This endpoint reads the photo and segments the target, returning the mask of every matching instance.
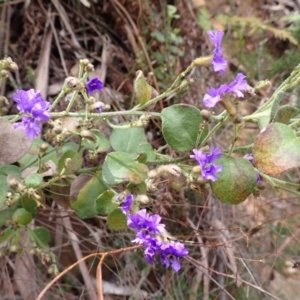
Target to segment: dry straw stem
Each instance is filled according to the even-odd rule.
[[[61,278],[67,273],[82,262],[90,258],[99,256],[99,257],[118,254],[127,251],[131,251],[142,247],[142,245],[137,245],[135,246],[129,247],[116,250],[114,250],[107,252],[103,252],[93,253],[84,257],[80,259],[76,262],[63,271],[49,282],[43,290],[41,291],[36,300],[42,300],[42,299],[45,294],[53,285],[56,282]],[[97,276],[98,274],[97,278],[97,291],[100,291],[100,294],[98,294],[98,300],[103,300],[102,285],[102,277],[98,277],[102,275],[100,271],[100,275],[98,271]],[[97,270],[98,270],[100,264],[101,266],[103,262],[101,259],[100,261]]]

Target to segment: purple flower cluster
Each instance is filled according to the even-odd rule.
[[[213,55],[212,64],[215,72],[220,72],[220,73],[222,76],[225,72],[227,65],[227,61],[223,58],[221,44],[222,38],[224,34],[222,31],[220,31],[216,30],[215,32],[209,31],[207,33],[210,39],[213,43],[215,47],[213,53]]]
[[[135,214],[130,214],[130,207],[133,201],[133,196],[129,195],[122,204],[121,207],[122,211],[127,215],[127,226],[133,229],[137,232],[135,239],[131,242],[143,245],[145,249],[144,254],[145,259],[148,264],[153,264],[156,255],[160,256],[161,264],[167,267],[171,266],[176,273],[181,267],[179,262],[179,258],[186,256],[188,253],[188,251],[181,242],[167,241],[163,241],[159,238],[164,231],[165,225],[161,223],[161,218],[158,214],[151,215],[147,213],[146,209],[142,209]]]
[[[205,106],[210,108],[215,106],[220,100],[221,102],[221,96],[227,93],[232,92],[238,97],[243,99],[244,95],[242,91],[246,89],[248,85],[244,75],[242,73],[238,73],[234,81],[233,81],[227,85],[228,84],[223,84],[218,88],[210,88],[207,93],[204,97],[203,102]]]
[[[98,78],[94,78],[90,80],[86,83],[87,94],[88,93],[90,95],[94,93],[96,91],[102,91],[103,89],[103,85],[102,80],[101,82]]]
[[[205,106],[211,108],[215,106],[221,100],[221,96],[227,93],[233,92],[236,96],[240,98],[244,97],[243,90],[247,89],[247,82],[244,75],[240,73],[238,73],[234,81],[229,84],[224,84],[217,88],[210,88],[207,94],[205,94],[203,101]],[[225,72],[227,65],[227,61],[223,58],[222,53],[221,43],[224,32],[216,30],[215,32],[210,31],[207,33],[209,37],[214,44],[215,48],[214,47],[212,63],[215,72],[219,72],[223,75]]]
[[[189,157],[196,159],[199,164],[201,168],[201,173],[203,178],[214,181],[218,180],[217,179],[216,173],[222,171],[222,166],[213,164],[213,161],[221,157],[222,153],[220,148],[214,148],[212,147],[209,154],[201,150],[193,149],[194,156],[193,154]]]
[[[47,122],[50,118],[50,114],[48,110],[50,103],[44,100],[40,92],[36,92],[32,89],[26,91],[24,90],[18,90],[13,94],[13,99],[17,104],[17,108],[20,112],[24,114],[20,123],[15,123],[14,127],[17,128],[23,126],[25,130],[27,136],[32,139],[38,137],[41,131],[41,122]]]

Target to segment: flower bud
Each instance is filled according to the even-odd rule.
[[[74,90],[81,90],[85,87],[84,86],[80,80],[78,78],[69,76],[65,80],[65,84],[69,89]]]
[[[213,58],[213,56],[208,56],[204,57],[200,57],[195,59],[192,63],[193,67],[198,66],[206,66],[210,65]]]
[[[204,120],[208,122],[209,123],[211,123],[212,119],[212,115],[211,114],[208,110],[204,109],[202,110],[201,111],[201,115],[203,119]]]
[[[268,80],[262,80],[264,81],[260,81],[255,85],[254,90],[255,92],[261,89],[271,87],[271,82]]]
[[[144,204],[148,204],[150,201],[149,197],[146,195],[138,195],[136,198],[136,202]]]
[[[94,71],[94,66],[90,63],[86,65],[85,70],[86,72],[90,73]]]
[[[0,77],[4,78],[8,77],[8,72],[5,70],[1,70],[0,73]]]
[[[42,153],[46,152],[48,148],[48,144],[44,143],[42,143],[39,148],[40,152],[41,153]]]
[[[81,59],[80,61],[79,59],[79,64],[83,66],[84,67],[88,65],[90,63],[88,59]]]
[[[93,141],[94,143],[98,140],[97,139],[96,135],[92,132],[88,130],[83,130],[80,132],[80,136],[83,138]]]
[[[97,101],[98,102],[94,102],[89,108],[90,111],[100,110],[102,111],[104,107],[105,106],[103,102]]]

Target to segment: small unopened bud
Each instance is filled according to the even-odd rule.
[[[97,141],[97,139],[96,135],[92,132],[88,130],[84,130],[80,132],[80,135],[81,137],[92,141],[95,142]]]
[[[138,195],[136,198],[136,202],[144,204],[148,204],[150,201],[149,197],[146,195]]]
[[[239,124],[243,123],[244,122],[242,117],[240,115],[236,115],[236,117],[234,121],[234,123]]]
[[[46,152],[48,148],[48,144],[44,143],[42,143],[39,148],[40,152],[42,153]]]
[[[159,175],[158,171],[155,169],[154,170],[150,170],[148,174],[148,178],[153,179],[157,178]]]
[[[72,159],[70,158],[66,158],[64,165],[66,169],[67,168],[72,164]]]
[[[1,70],[0,73],[0,77],[5,78],[8,76],[8,72],[5,70]]]
[[[197,183],[201,186],[203,185],[208,181],[203,178],[204,177],[199,176],[196,181],[197,181]]]
[[[201,168],[198,164],[198,166],[194,166],[192,169],[192,173],[200,173],[201,172]]]
[[[12,252],[14,253],[18,252],[19,248],[17,245],[11,245],[9,249],[11,253]]]
[[[88,59],[81,59],[80,61],[79,59],[79,64],[83,66],[84,67],[88,65],[90,63]]]
[[[208,110],[204,109],[202,110],[201,111],[201,115],[203,119],[204,120],[208,122],[209,123],[211,123],[212,119],[212,115],[211,114]]]
[[[161,176],[170,175],[177,177],[179,177],[181,175],[181,171],[182,172],[180,167],[176,165],[172,164],[168,165],[162,166],[157,169],[157,171]]]
[[[266,183],[262,181],[258,181],[260,182],[257,182],[256,187],[260,190],[264,190],[266,187]]]
[[[63,129],[63,127],[59,125],[55,125],[57,126],[54,126],[53,131],[57,134],[58,134],[62,133]]]
[[[85,71],[89,73],[94,71],[94,66],[90,63],[86,65],[85,70]]]
[[[18,70],[18,65],[14,62],[12,62],[9,66],[8,68],[9,70],[14,72]]]
[[[261,89],[271,87],[271,82],[268,80],[262,80],[264,81],[260,81],[255,85],[254,90],[255,92]]]
[[[16,188],[18,186],[19,182],[14,178],[13,177],[10,181],[9,179],[8,185],[12,188]],[[11,194],[10,191],[9,193]],[[8,197],[8,192],[7,195]]]
[[[206,66],[210,64],[212,60],[213,56],[209,56],[205,57],[200,57],[195,59],[192,63],[194,67],[197,66]]]
[[[103,104],[105,103],[98,101],[100,102],[95,102],[90,106],[89,110],[92,111],[96,111],[94,110],[100,111],[98,110],[102,111],[105,105]]]
[[[85,87],[84,86],[80,80],[78,78],[69,76],[65,79],[65,83],[68,88],[72,90],[81,90]]]

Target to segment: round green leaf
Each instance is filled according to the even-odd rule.
[[[257,180],[256,173],[253,167],[249,161],[245,159],[241,158],[234,158],[224,156],[214,162],[217,164],[222,166],[223,170],[217,174],[218,179],[215,182],[211,182],[211,186],[213,194],[222,202],[228,204],[238,204],[244,201],[252,192],[255,187]]]
[[[68,150],[68,151],[64,153],[61,157],[58,162],[58,171],[61,172],[63,168],[66,168],[68,174],[69,173],[73,173],[80,169],[83,163],[83,158],[81,154],[73,150]],[[65,161],[67,160],[68,162]]]
[[[136,162],[131,158],[129,154],[122,152],[112,152],[107,155],[104,162],[103,167],[103,178],[107,183],[111,185],[116,184],[123,182],[130,182],[138,184],[144,181],[147,177],[148,172],[148,168],[146,165]]]
[[[48,244],[50,241],[50,235],[49,230],[43,227],[38,227],[40,228],[36,228],[33,230],[32,231],[33,234],[32,235],[34,239],[38,246],[39,245],[42,243],[44,245],[48,245]]]
[[[12,216],[12,220],[18,224],[21,225],[26,225],[30,223],[33,218],[32,214],[25,209],[23,208],[20,208],[16,209]]]
[[[21,202],[24,209],[29,212],[33,215],[35,215],[37,211],[37,205],[36,201],[29,197],[28,194],[25,194],[22,198]]]
[[[4,175],[0,174],[0,210],[1,208],[4,204],[6,200],[6,194],[8,190],[7,177],[8,176]]]
[[[19,167],[14,165],[2,165],[4,166],[0,166],[0,175],[13,175],[15,177],[21,178],[21,171]]]
[[[118,208],[114,210],[108,215],[107,222],[107,224],[109,228],[109,229],[117,231],[118,230],[125,230],[127,227],[127,218],[120,208]]]
[[[163,135],[168,145],[178,152],[182,152],[189,151],[195,147],[195,145],[199,131],[199,127],[202,122],[201,112],[196,107],[183,104],[178,104],[166,108],[162,110],[161,114],[162,118],[162,129]]]
[[[12,228],[7,228],[4,230],[3,231],[0,236],[0,244],[6,241],[14,236],[16,232],[16,230]]]
[[[96,175],[92,176],[88,174],[80,174],[74,181],[71,186],[70,193],[71,206],[75,211],[78,216],[82,219],[94,217],[97,213],[95,205],[96,200],[100,194],[109,189],[109,186],[105,183],[104,183],[102,179]]]
[[[100,131],[95,129],[90,131],[95,135],[96,139],[96,141],[94,142],[88,139],[83,139],[82,141],[82,145],[87,149],[91,151],[95,151],[99,153],[102,152],[106,152],[110,147],[110,143]]]
[[[134,127],[130,128],[126,128],[122,129],[117,128],[113,129],[113,131],[111,135],[110,140],[112,147],[115,151],[124,152],[128,153],[132,158],[136,158],[140,153],[146,153],[149,160],[155,159],[155,155],[153,151],[152,147],[148,142],[143,128],[139,127]]]
[[[291,118],[292,118],[298,114],[299,112],[300,111],[296,108],[292,106],[288,105],[283,105],[285,106],[281,106],[277,111],[275,116],[274,121],[275,122],[286,124],[289,124]]]
[[[96,200],[96,209],[99,214],[103,214],[106,215],[108,214],[118,207],[119,205],[113,200],[116,194],[115,192],[111,190],[107,190],[99,196]]]
[[[36,173],[35,174],[31,174],[26,177],[25,179],[25,183],[27,187],[32,187],[36,188],[40,186],[40,185],[43,181],[43,177],[40,174]]]
[[[0,227],[6,225],[6,222],[11,220],[13,213],[15,209],[15,206],[12,206],[0,211]]]
[[[254,144],[253,153],[254,165],[263,173],[271,176],[278,175],[289,170],[300,166],[300,142],[291,128],[284,124],[280,123],[271,123],[257,135]]]

